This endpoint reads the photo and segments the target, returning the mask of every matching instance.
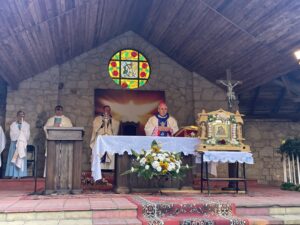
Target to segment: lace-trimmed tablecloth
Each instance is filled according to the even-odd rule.
[[[228,163],[226,162],[232,163],[236,162],[250,164],[254,164],[254,160],[252,154],[253,153],[245,152],[240,152],[222,151],[208,151],[206,152],[205,152],[203,160],[205,162],[215,162]]]
[[[167,137],[145,136],[98,136],[92,155],[92,175],[94,180],[98,180],[102,178],[101,172],[101,168],[100,157],[105,151],[112,153],[117,153],[121,155],[126,151],[129,154],[131,154],[131,149],[139,153],[140,153],[142,149],[147,150],[151,148],[151,144],[153,140],[156,140],[161,146],[163,150],[173,152],[181,152],[186,155],[191,154],[195,154],[195,150],[200,142],[199,138],[176,137]]]

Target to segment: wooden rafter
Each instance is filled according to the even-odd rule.
[[[255,91],[255,92],[250,104],[250,109],[249,114],[252,115],[254,114],[257,101],[260,93],[261,88],[260,86],[256,88]]]
[[[271,114],[278,114],[279,111],[281,106],[282,106],[283,102],[287,92],[287,89],[286,88],[282,88],[279,94],[275,104],[271,112]]]

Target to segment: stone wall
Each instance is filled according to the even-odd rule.
[[[278,149],[281,143],[281,141],[286,139],[289,137],[300,137],[300,123],[295,123],[282,120],[245,120],[244,132],[246,139],[246,143],[250,145],[254,156],[255,164],[247,166],[247,173],[248,177],[253,179],[257,179],[259,183],[268,184],[273,184],[277,185],[283,182],[283,169],[281,160],[281,156],[278,152]]]
[[[201,112],[203,108],[204,110],[205,108],[206,112],[213,111],[222,108],[225,110],[227,110],[226,92],[218,86],[205,79],[204,77],[196,73],[193,73],[193,77],[194,109],[195,118],[197,119],[197,114]]]

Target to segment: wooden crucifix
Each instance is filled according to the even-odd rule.
[[[234,87],[240,84],[242,84],[242,82],[240,81],[231,80],[231,73],[230,69],[227,69],[226,72],[226,80],[217,80],[217,83],[221,84],[227,87],[227,96],[228,106],[230,110],[232,109],[234,101],[236,100],[235,92],[233,90]]]

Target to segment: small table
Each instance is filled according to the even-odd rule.
[[[221,151],[208,151],[206,152],[200,152],[201,158],[201,193],[203,193],[203,182],[206,181],[207,183],[208,194],[210,194],[210,187],[209,182],[212,181],[236,181],[237,185],[236,186],[236,192],[238,192],[238,185],[240,181],[244,182],[245,193],[246,192],[247,194],[247,181],[246,177],[245,164],[254,164],[252,153],[246,152]],[[208,162],[234,163],[236,163],[237,174],[237,178],[209,178],[208,173]],[[239,164],[242,164],[243,172],[242,171],[242,176],[240,179],[239,174]],[[204,170],[203,169],[204,163],[205,165],[206,170],[205,174],[205,178],[203,175]]]

